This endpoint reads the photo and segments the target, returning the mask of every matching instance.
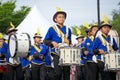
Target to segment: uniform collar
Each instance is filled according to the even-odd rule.
[[[60,28],[66,27],[64,26],[61,27],[59,24],[55,24]]]
[[[88,36],[92,42],[93,40],[94,42],[94,36]]]
[[[109,37],[109,35],[107,35],[103,33],[102,32],[102,36],[106,37],[105,38]]]

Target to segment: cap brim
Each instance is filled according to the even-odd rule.
[[[99,29],[100,29],[105,26],[107,26],[111,28],[112,26],[109,24],[104,24],[100,26]]]
[[[32,38],[37,38],[35,37],[39,38],[43,38],[40,36],[35,36]]]
[[[18,31],[18,29],[11,29],[13,30],[8,30],[6,33],[8,34],[15,31]]]
[[[93,27],[98,27],[98,25],[93,25],[90,29],[95,28]]]
[[[76,38],[76,40],[80,38],[84,38],[84,36],[80,36]]]

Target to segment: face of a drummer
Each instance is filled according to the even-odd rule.
[[[39,43],[37,44],[41,43],[42,39],[41,37],[35,37],[34,39],[35,43]]]
[[[96,33],[98,29],[98,27],[96,26],[92,28],[91,31],[91,35],[94,36],[95,36]]]
[[[78,43],[82,43],[83,39],[84,38],[78,38],[77,41]]]
[[[106,35],[108,35],[109,31],[110,31],[110,27],[108,26],[103,26],[101,29],[102,33]]]
[[[65,20],[65,16],[62,14],[58,14],[55,19],[56,23],[62,25],[64,24]]]

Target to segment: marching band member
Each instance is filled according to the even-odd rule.
[[[109,32],[112,26],[109,24],[105,16],[104,15],[103,23],[102,21],[101,25],[99,29],[101,32],[101,34],[97,36],[97,37],[94,42],[93,52],[96,54],[97,54],[98,64],[99,72],[100,70],[102,80],[116,80],[116,73],[114,72],[104,71],[104,67],[103,56],[101,56],[108,52],[115,51],[119,50],[118,49],[118,47],[114,38],[110,35],[108,35]]]
[[[92,46],[93,48],[94,37],[98,29],[99,28],[95,25],[94,27],[93,25],[90,29],[90,36],[87,36],[84,42],[83,47],[84,47],[83,50],[84,48],[83,52],[84,54],[87,58],[86,71],[86,80],[99,80],[97,79],[98,75],[97,70],[97,65],[93,59]]]
[[[59,43],[64,43],[68,45],[72,44],[71,43],[71,31],[68,27],[64,25],[65,20],[67,16],[66,12],[60,10],[62,9],[58,8],[58,11],[54,14],[53,19],[53,20],[56,24],[49,28],[49,29],[45,37],[44,42],[46,45],[50,46],[51,50],[51,55],[53,56],[54,68],[55,74],[54,72],[55,76],[55,80],[60,80],[61,78],[61,74],[63,70],[63,74],[64,80],[70,80],[70,66],[66,66],[62,67],[62,71],[61,68],[58,64],[59,62],[59,57],[57,51],[56,53],[56,49],[59,47]]]
[[[35,34],[33,38],[34,38],[34,43],[32,47],[31,48],[30,54],[31,60],[31,67],[32,79],[35,80],[45,80],[46,74],[45,59],[45,57],[48,53],[48,47],[41,43],[42,36],[41,35],[39,29],[37,33],[35,33]],[[30,61],[30,58],[29,59]]]
[[[77,68],[76,72],[77,70],[77,80],[85,80],[85,72],[84,61],[84,57],[85,57],[81,52],[81,65],[76,67]],[[82,35],[81,34],[80,30],[76,28],[77,34],[77,39],[76,37],[77,43],[77,44],[73,46],[78,47],[79,47],[81,50],[83,46],[84,36]]]
[[[3,42],[3,36],[1,32],[0,34],[0,80],[6,79],[4,78],[6,77],[5,75],[7,68],[8,67],[4,67],[6,66],[1,64],[5,64],[5,56],[6,50],[3,44],[4,40]]]
[[[15,77],[16,77],[17,80],[23,80],[23,76],[22,67],[20,62],[20,58],[18,57],[11,57],[9,53],[8,46],[8,41],[7,38],[5,42],[7,42],[3,45],[5,45],[7,51],[6,58],[8,69],[8,75],[7,76],[8,80],[14,80]],[[16,28],[15,30],[15,26],[11,23],[10,24],[11,27],[7,30],[6,35],[7,33],[8,37],[12,34],[15,34],[17,30]],[[16,75],[17,76],[15,76],[15,75]]]

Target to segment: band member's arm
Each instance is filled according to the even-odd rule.
[[[43,41],[45,45],[52,47],[53,47],[52,42],[51,40],[45,40]]]
[[[94,49],[93,52],[94,55],[98,55],[99,51],[99,49]]]
[[[50,28],[49,29],[45,37],[43,43],[44,41],[44,44],[48,46],[53,47],[51,38],[52,38],[53,33],[51,32],[53,32],[53,28],[52,27]]]
[[[88,51],[87,52],[87,48],[83,47],[81,50],[81,54],[82,52],[84,56],[86,56]]]
[[[40,59],[42,60],[45,59],[45,55],[48,54],[49,49],[48,48],[47,46],[43,45],[42,51],[43,50],[41,53],[40,51],[39,58]]]
[[[96,54],[104,54],[105,52],[106,51],[102,48],[104,47],[102,43],[98,37],[96,38],[95,38],[93,46],[93,53]]]

